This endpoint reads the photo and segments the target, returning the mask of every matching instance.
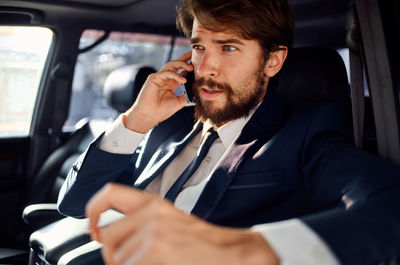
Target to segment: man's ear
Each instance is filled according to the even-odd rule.
[[[288,53],[288,48],[285,46],[282,45],[278,46],[279,50],[272,52],[269,53],[269,58],[265,66],[264,72],[266,76],[271,78],[272,77],[276,75],[280,70],[281,69],[286,58]]]

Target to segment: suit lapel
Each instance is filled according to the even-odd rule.
[[[273,89],[269,89],[264,100],[243,129],[241,133],[232,145],[227,150],[216,167],[191,213],[204,219],[208,219],[228,188],[234,177],[238,172],[243,161],[254,155],[260,147],[266,143],[278,130],[281,126],[284,120],[284,105],[281,99]]]

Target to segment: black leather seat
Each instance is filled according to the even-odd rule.
[[[276,83],[276,89],[283,97],[286,102],[294,108],[298,105],[320,102],[334,101],[345,107],[348,105],[349,93],[349,89],[347,76],[344,64],[341,58],[335,51],[325,48],[298,48],[293,50],[283,68],[279,78]],[[81,222],[88,222],[85,219],[81,220],[70,218],[66,218],[52,224],[33,233],[30,239],[30,243],[33,250],[30,264],[33,264],[44,259],[47,264],[62,264],[66,265],[89,264],[101,264],[100,249],[101,246],[94,242],[90,242],[86,227],[81,225]],[[57,244],[50,238],[55,234],[64,234],[64,238],[57,238]],[[76,234],[73,235],[63,232],[67,229],[74,230]],[[111,213],[111,218],[117,218]]]
[[[33,231],[41,227],[64,217],[56,209],[56,203],[59,191],[70,169],[79,156],[84,152],[87,147],[111,122],[97,121],[90,121],[86,119],[79,122],[78,128],[65,143],[53,152],[47,159],[39,170],[34,183],[32,183],[28,197],[30,205],[25,208],[23,214],[24,221],[29,225],[29,230]],[[111,72],[105,81],[104,88],[105,97],[109,105],[119,112],[125,111],[132,105],[148,75],[156,71],[153,68],[141,65],[129,65],[117,69]]]
[[[348,107],[350,96],[350,92],[349,83],[345,66],[343,60],[336,51],[329,48],[319,47],[303,47],[293,49],[290,53],[280,72],[278,81],[275,87],[276,91],[281,95],[286,103],[290,106],[294,106],[313,103],[330,102],[335,102],[341,106]]]

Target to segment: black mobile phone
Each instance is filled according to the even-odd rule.
[[[187,103],[195,103],[193,96],[193,89],[194,77],[194,73],[193,71],[191,72],[186,72],[182,75],[187,79],[187,81],[183,86],[183,92],[185,96]]]

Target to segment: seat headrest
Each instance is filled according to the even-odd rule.
[[[141,88],[146,80],[148,75],[157,71],[151,67],[140,65],[128,65],[123,67],[116,69],[109,74],[104,84],[104,94],[108,105],[109,105],[119,112],[123,112],[127,110],[133,103],[136,99],[139,93]]]
[[[337,52],[329,48],[315,47],[305,47],[303,48],[296,48],[292,49],[280,72],[275,89],[283,98],[285,102],[291,105],[333,101],[345,105],[350,96],[349,86],[346,69],[343,60]]]

